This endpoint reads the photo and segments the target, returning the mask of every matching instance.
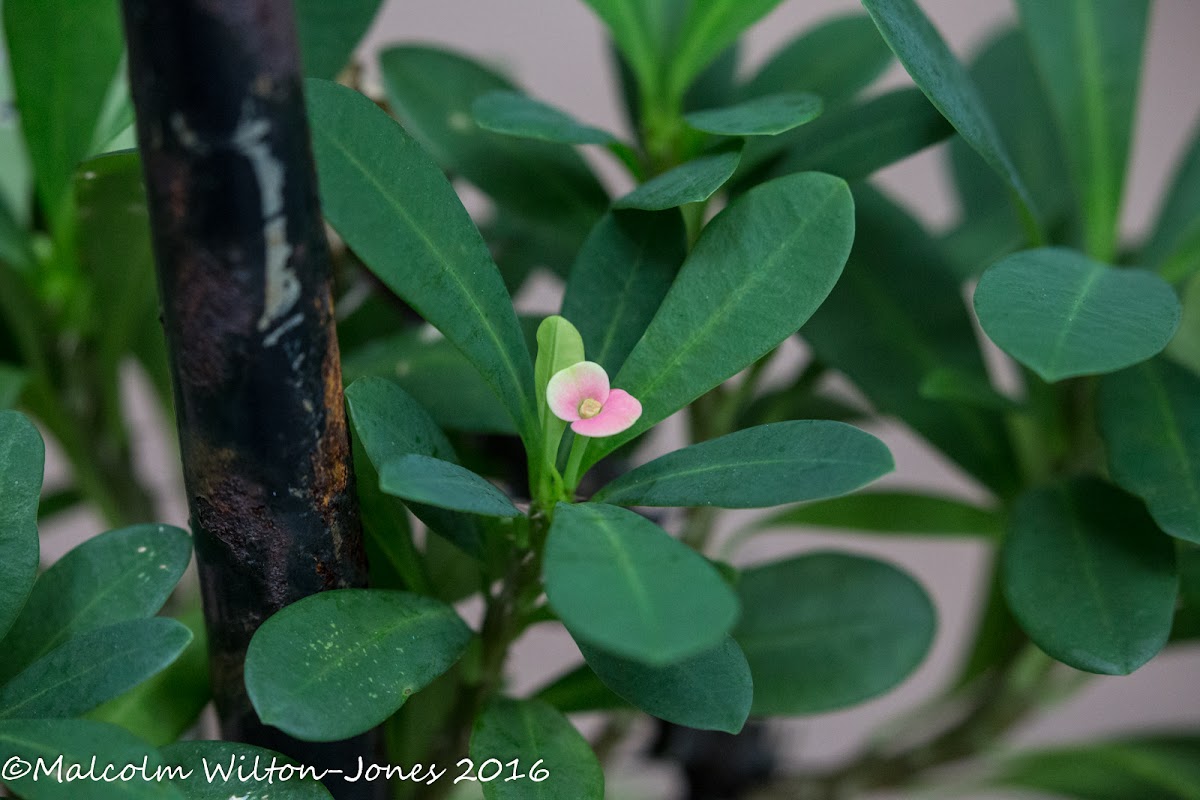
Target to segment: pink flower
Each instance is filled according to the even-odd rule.
[[[547,402],[550,409],[558,418],[572,423],[571,428],[578,435],[592,437],[610,436],[623,432],[633,425],[643,412],[640,402],[623,390],[610,388],[609,378],[605,370],[598,363],[582,361],[553,374],[547,385]]]

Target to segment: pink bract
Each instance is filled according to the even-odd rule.
[[[634,424],[643,412],[639,401],[623,390],[612,389],[599,414],[589,419],[580,419],[572,423],[571,428],[576,434],[591,437],[600,437],[611,436],[626,430]]]
[[[593,399],[603,406],[610,394],[609,378],[605,370],[598,363],[585,361],[577,363],[558,372],[552,376],[547,386],[547,403],[552,412],[559,418],[566,421],[576,421],[582,418],[579,409],[582,402],[587,399]]]

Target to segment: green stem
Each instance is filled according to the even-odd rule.
[[[590,442],[590,438],[576,434],[573,439],[566,467],[563,476],[564,489],[568,498],[573,498],[580,479],[580,470],[587,447]]]

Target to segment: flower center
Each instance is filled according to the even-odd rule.
[[[580,402],[578,409],[579,416],[584,419],[589,419],[598,415],[602,409],[602,404],[597,400],[593,398],[586,398]]]

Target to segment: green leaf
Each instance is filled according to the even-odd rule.
[[[853,198],[842,180],[818,173],[803,173],[768,182],[742,195],[708,223],[651,323],[612,383],[641,401],[644,414],[626,433],[593,442],[585,463],[590,464],[646,430],[766,354],[803,325],[828,294],[841,273],[853,239]]]
[[[1188,367],[1194,372],[1200,374],[1200,275],[1192,277],[1182,288],[1182,304],[1183,308],[1179,328],[1165,352],[1173,360]]]
[[[947,536],[979,536],[998,540],[1003,530],[1003,519],[1000,513],[946,497],[890,492],[868,492],[788,509],[755,522],[754,530],[768,530],[781,527],[797,526],[836,529],[857,532]]]
[[[936,624],[934,607],[925,592],[909,575],[882,561],[823,551],[743,571],[738,586],[744,614],[733,635],[747,656],[754,682],[753,715],[817,713],[852,705],[888,691],[907,677],[923,660],[933,640]]]
[[[805,31],[773,53],[767,61],[739,90],[739,96],[748,98],[783,92],[808,91],[820,96],[829,109],[851,98],[881,75],[892,61],[892,53],[869,18],[861,14],[848,14],[829,19]]]
[[[1010,186],[1024,205],[1029,217],[1037,218],[1034,203],[969,75],[914,0],[861,0],[887,42],[916,84],[954,127],[962,137]]]
[[[961,373],[952,368],[936,367],[922,379],[918,390],[921,396],[931,400],[956,402],[968,406],[982,409],[1005,412],[1020,409],[1020,404],[1000,393],[987,380],[982,380],[976,375]]]
[[[727,508],[756,508],[831,497],[852,492],[895,468],[889,448],[873,436],[845,423],[819,420],[798,420],[754,427],[674,451],[627,472],[599,490],[592,500],[625,506],[713,506]]]
[[[539,417],[544,423],[546,418],[546,391],[550,379],[560,371],[585,360],[585,347],[581,334],[573,324],[561,316],[554,315],[546,318],[537,328],[537,354],[535,364],[535,391],[537,396]]]
[[[0,118],[0,206],[8,211],[15,226],[22,228],[28,224],[30,217],[30,203],[32,192],[32,176],[27,154],[20,130],[20,117],[15,114],[2,114]],[[8,58],[0,58],[0,107],[11,108],[15,106],[14,92]],[[0,9],[0,41],[6,41],[3,26],[3,15]]]
[[[866,178],[881,168],[901,160],[941,141],[952,133],[952,127],[917,89],[899,89],[856,104],[839,107],[812,122],[781,137],[787,146],[782,158],[768,169],[768,175],[782,175],[811,170],[830,173],[852,182]],[[746,156],[747,161],[755,157],[755,149],[750,149]]]
[[[738,613],[736,598],[715,568],[697,553],[642,516],[620,508],[598,504],[558,505],[544,551],[544,578],[547,600],[574,637],[617,655],[660,666],[694,656],[719,644],[734,624]]]
[[[533,382],[532,365],[508,293],[484,243],[446,178],[411,137],[367,98],[347,88],[319,80],[309,80],[307,94],[323,209],[330,223],[379,278],[454,343],[479,370],[529,441],[536,435],[536,416],[529,392]]]
[[[17,272],[26,273],[36,265],[37,258],[32,249],[30,232],[17,222],[14,212],[9,208],[4,196],[0,195],[0,268],[7,269],[11,268]]]
[[[480,128],[497,133],[558,143],[580,145],[588,144],[607,145],[617,142],[616,136],[607,131],[579,122],[562,110],[536,100],[520,92],[505,90],[498,90],[481,95],[472,102],[472,116]]]
[[[741,730],[750,712],[753,690],[750,669],[740,647],[730,636],[718,646],[682,661],[661,666],[652,666],[611,655],[580,642],[580,648],[589,666],[608,688],[642,710],[663,720],[694,729],[723,731],[734,735]]]
[[[407,500],[451,510],[488,516],[508,518],[520,516],[520,512],[501,491],[485,479],[467,469],[450,462],[418,454],[407,454],[385,462],[380,471],[380,487],[385,493]]]
[[[371,25],[382,5],[381,0],[342,0],[332,3],[327,0],[297,0],[295,7],[296,25],[305,76],[334,80],[350,60],[354,51]]]
[[[608,195],[580,155],[569,145],[515,138],[482,130],[472,119],[472,105],[478,97],[492,91],[512,91],[518,88],[502,76],[460,54],[428,47],[406,46],[387,49],[379,56],[383,82],[393,111],[405,128],[444,170],[466,179],[495,200],[500,207],[536,227],[539,233],[573,251],[608,206]]]
[[[166,763],[182,766],[193,773],[190,778],[170,781],[186,800],[231,800],[234,796],[240,800],[275,800],[281,796],[281,785],[285,788],[282,793],[286,800],[331,800],[331,793],[315,778],[296,772],[278,771],[273,780],[254,779],[251,769],[257,760],[264,772],[270,766],[296,765],[293,761],[273,751],[242,743],[218,741],[180,741],[162,748],[159,752]],[[246,775],[250,780],[243,780],[241,775]],[[354,768],[349,767],[351,777]],[[330,781],[337,780],[331,774]]]
[[[108,532],[83,542],[65,555],[39,577],[24,609],[4,641],[5,660],[0,669],[0,683],[77,635],[115,623],[151,617],[161,609],[182,576],[191,559],[192,545],[190,536],[183,530],[165,525],[143,524]]]
[[[450,668],[462,656],[472,633],[450,606],[421,595],[386,590],[343,589],[322,592],[302,599],[270,617],[255,634],[247,651],[245,677],[249,697],[263,722],[308,741],[334,741],[355,736],[383,722],[413,694]]]
[[[106,702],[89,713],[89,719],[118,725],[156,746],[166,745],[184,735],[195,723],[212,696],[209,679],[209,669],[205,625],[197,597],[194,608],[179,618],[192,633],[192,640],[179,658],[161,672],[125,693]]]
[[[42,483],[44,459],[44,445],[36,428],[22,414],[12,411],[0,411],[0,641],[4,638],[24,606],[36,579],[40,552],[37,524],[38,501]]]
[[[798,127],[814,120],[821,114],[823,107],[822,98],[810,92],[792,92],[763,96],[727,107],[701,110],[684,115],[685,122],[694,129],[723,136],[773,136]]]
[[[572,321],[581,334],[589,360],[599,363],[611,374],[616,374],[654,316],[671,286],[687,253],[686,231],[679,211],[663,212],[613,211],[601,219],[582,247],[568,277],[562,308],[562,315]]]
[[[1154,798],[1158,800],[1197,800],[1200,796],[1200,740],[1194,736],[1166,737],[1095,743],[1015,754],[1006,759],[988,781],[992,785],[1030,790],[1083,800],[1127,800],[1131,798]]]
[[[0,411],[10,409],[17,403],[28,379],[28,375],[25,370],[0,362]],[[0,630],[0,638],[3,638],[3,630]]]
[[[1161,534],[1139,501],[1098,479],[1080,478],[1065,484],[1027,491],[1016,501],[1001,554],[1004,595],[1012,612],[1031,639],[1052,657],[1083,671],[1105,674],[1128,674],[1152,658],[1165,645],[1171,626],[1178,583],[1171,540]]]
[[[737,40],[743,31],[773,10],[782,0],[707,0],[690,3],[678,37],[678,43],[669,62],[666,86],[666,98],[680,97],[696,76],[723,51]]]
[[[43,209],[57,225],[61,222],[73,170],[87,155],[110,86],[122,56],[122,34],[118,6],[110,0],[4,0],[3,15],[16,98],[24,136]]]
[[[1200,221],[1200,124],[1197,124],[1186,152],[1172,173],[1175,176],[1158,212],[1153,230],[1143,248],[1141,261],[1149,267],[1160,268],[1194,236],[1196,228]]]
[[[519,772],[527,777],[512,781],[512,768],[504,768],[504,776],[482,783],[485,800],[603,800],[605,783],[602,769],[588,743],[562,714],[546,703],[536,700],[514,700],[501,697],[494,699],[476,720],[470,742],[470,752],[478,774],[491,775],[491,769],[483,770],[483,765],[489,761],[505,763],[517,758]]]
[[[372,465],[380,472],[388,462],[411,453],[428,456],[455,463],[457,459],[453,447],[422,407],[400,387],[382,377],[361,378],[347,389],[345,394],[352,423]],[[473,555],[478,555],[482,550],[481,533],[477,521],[468,516],[417,503],[410,506],[414,514],[432,530]]]
[[[582,664],[577,668],[562,675],[537,693],[536,699],[549,703],[563,713],[573,713],[585,711],[603,711],[629,708],[628,703],[605,685],[587,664]]]
[[[671,169],[645,182],[629,193],[613,202],[613,209],[639,209],[653,211],[670,209],[690,203],[708,200],[736,171],[740,158],[739,150],[725,150],[700,156]]]
[[[974,304],[982,328],[1001,349],[1051,382],[1074,376],[1112,372],[1146,360],[1161,351],[1170,340],[1180,321],[1181,307],[1173,289],[1154,274],[1142,270],[1112,268],[1066,248],[1044,248],[1017,253],[998,262],[985,272],[974,293]]]
[[[47,655],[34,662],[0,688],[0,718],[62,718],[80,715],[123,693],[166,668],[183,652],[192,638],[190,630],[176,620],[157,617],[121,622],[74,636]]]
[[[921,395],[920,387],[932,370],[948,367],[985,385],[988,379],[959,283],[938,246],[918,222],[881,194],[862,184],[855,188],[857,214],[855,246],[841,280],[801,333],[824,363],[833,364],[853,380],[881,413],[896,415],[970,473],[1003,494],[1014,489],[1016,468],[1001,415],[957,402],[933,401]]]
[[[636,78],[641,94],[656,98],[661,90],[662,76],[660,66],[667,60],[667,50],[672,44],[679,25],[682,21],[680,13],[686,6],[677,0],[583,0],[607,26],[616,46]]]
[[[1066,0],[1052,3],[1018,0],[1017,5],[1033,58],[1036,63],[1058,123],[1067,160],[1082,204],[1085,251],[1099,261],[1112,261],[1116,254],[1117,226],[1133,125],[1149,6],[1148,0]]]
[[[127,765],[141,765],[145,759],[149,775],[154,776],[159,767],[170,764],[144,742],[117,726],[86,720],[0,720],[0,750],[6,757],[17,756],[33,765],[40,757],[48,766],[62,757],[62,773],[65,778],[74,765],[81,774],[86,774],[94,756],[100,773],[104,765],[113,764],[118,769]],[[182,800],[183,796],[168,783],[148,782],[140,774],[128,780],[106,781],[86,781],[86,800]],[[32,773],[20,779],[7,778],[3,783],[28,800],[79,800],[82,794],[80,781],[48,780],[43,773],[36,781]]]
[[[1110,472],[1116,483],[1143,499],[1158,526],[1170,535],[1200,544],[1200,376],[1165,359],[1154,359],[1127,370],[1104,376],[1099,389],[1099,426],[1107,447]]]

